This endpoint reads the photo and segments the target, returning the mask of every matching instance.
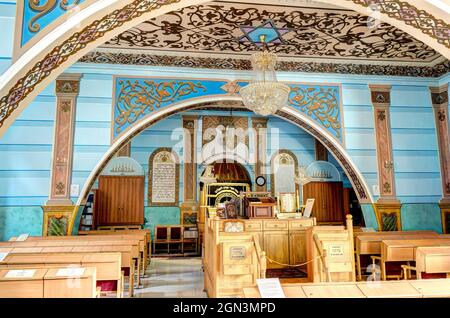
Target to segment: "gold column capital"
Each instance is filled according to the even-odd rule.
[[[79,89],[80,85],[79,84],[82,74],[78,73],[63,73],[63,74],[59,76],[56,80],[55,88],[55,92],[57,96],[63,96],[67,97],[76,96],[79,94]]]
[[[382,107],[386,108],[390,106],[391,101],[391,97],[390,95],[392,87],[391,85],[386,85],[370,84],[369,87],[371,94],[371,100],[374,108],[375,107]]]

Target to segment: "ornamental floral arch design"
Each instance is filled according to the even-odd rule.
[[[66,19],[60,19],[60,24],[55,24],[52,30],[26,52],[0,77],[0,136],[4,133],[17,117],[28,105],[45,87],[68,67],[91,50],[124,31],[136,25],[159,15],[191,5],[196,5],[208,2],[207,0],[108,0],[94,2]],[[390,0],[315,0],[319,2],[340,6],[367,15],[371,14],[369,7],[375,6],[380,20],[395,26],[427,44],[446,57],[450,59],[450,25],[445,21],[446,13],[423,1],[412,1]]]
[[[98,163],[91,173],[85,184],[78,200],[77,205],[81,205],[83,200],[88,194],[98,176],[107,164],[121,148],[133,138],[144,130],[158,122],[175,114],[195,109],[233,107],[244,107],[238,97],[228,96],[217,96],[215,97],[207,97],[202,99],[190,100],[181,103],[177,103],[153,113],[137,124],[132,127],[115,140],[103,157]],[[369,190],[368,186],[358,169],[350,157],[336,139],[331,136],[328,132],[302,113],[289,107],[285,107],[275,115],[286,120],[302,128],[314,137],[321,141],[324,145],[336,158],[346,173],[354,188],[361,203],[372,203],[374,202]]]

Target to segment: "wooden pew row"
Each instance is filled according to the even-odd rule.
[[[436,238],[422,239],[394,240],[386,240],[382,241],[381,250],[380,264],[381,268],[381,276],[382,280],[386,280],[386,263],[391,262],[408,262],[415,261],[415,249],[418,247],[443,246],[450,246],[450,235],[440,235]]]
[[[35,253],[13,254],[8,254],[0,263],[0,269],[21,269],[44,268],[81,267],[95,267],[97,281],[115,281],[117,284],[116,292],[118,298],[123,297],[123,276],[121,270],[121,253],[94,253]]]
[[[132,240],[139,240],[139,249],[141,253],[141,257],[139,261],[138,260],[138,265],[140,265],[138,272],[141,274],[145,271],[145,266],[147,255],[145,244],[145,239],[143,234],[132,234],[128,235],[108,235],[86,236],[57,236],[35,237],[30,237],[25,241],[57,241],[62,239],[67,240],[83,240],[100,241],[105,240],[109,241],[114,240],[123,240],[127,239]],[[141,275],[138,275],[137,282],[138,286],[140,286],[140,279]]]
[[[33,241],[33,246],[27,246],[27,242],[15,242],[10,247],[0,246],[0,252],[6,252],[12,254],[43,253],[43,254],[54,253],[102,253],[119,252],[121,255],[121,268],[126,270],[125,276],[129,276],[129,288],[128,290],[131,298],[134,294],[134,271],[136,262],[139,258],[139,252],[136,246],[133,246],[125,242],[121,245],[117,244],[113,245],[108,245],[112,242],[105,241],[99,242],[104,244],[95,244],[96,242],[57,241],[52,241],[50,246],[46,246],[45,242]]]
[[[415,253],[416,268],[417,274],[418,279],[421,279],[422,273],[432,274],[439,273],[445,273],[448,279],[450,276],[450,247],[444,246],[436,246],[432,247],[420,247],[416,248]]]
[[[46,240],[39,240],[16,242],[0,242],[0,247],[10,247],[14,246],[19,247],[39,247],[43,246],[48,247],[55,246],[53,247],[68,246],[120,246],[127,245],[131,246],[132,250],[133,258],[135,258],[138,265],[142,262],[140,255],[139,241],[119,238],[111,237],[107,239],[102,238],[98,240],[94,238],[93,239],[89,238],[88,239],[84,238],[76,239],[75,238],[67,239],[67,237],[61,236],[60,239]],[[136,268],[139,270],[139,267]]]
[[[410,272],[412,270],[416,271],[416,275],[417,279],[422,279],[422,274],[442,274],[449,278],[450,278],[450,246],[434,246],[432,247],[417,247],[415,250],[415,261],[416,263],[414,267],[408,266],[403,265],[404,272],[404,276],[410,278],[411,276]]]
[[[149,229],[143,229],[135,230],[137,229],[133,230],[87,230],[89,231],[83,230],[79,231],[78,234],[79,236],[90,235],[144,235],[145,237],[145,243],[148,245],[147,248],[150,248],[151,244],[151,234]],[[150,251],[146,251],[149,252],[146,254],[151,254]]]
[[[82,275],[76,276],[61,275],[59,268],[47,269],[49,268],[28,269],[31,271],[30,275],[20,277],[20,275],[14,277],[8,275],[21,270],[12,268],[10,269],[0,270],[0,298],[95,298],[99,296],[98,290],[96,286],[96,267],[84,267]]]
[[[298,284],[290,284],[282,285],[283,290],[287,298],[418,298],[441,297],[450,298],[450,279],[429,279],[431,280],[375,281],[376,282],[340,283]],[[243,294],[245,298],[260,298],[260,294],[257,287],[243,288]]]
[[[68,240],[93,240],[97,241],[106,240],[111,240],[111,238],[118,239],[128,239],[139,240],[139,248],[142,255],[140,263],[141,267],[140,273],[144,273],[146,269],[148,254],[146,246],[146,236],[143,234],[137,233],[139,234],[127,234],[121,235],[123,234],[101,235],[89,235],[67,236],[56,236],[34,237],[28,237],[26,241],[45,240],[51,241],[52,240],[61,240],[61,238]]]
[[[150,262],[151,258],[151,241],[150,230],[148,229],[142,229],[138,230],[97,230],[83,231],[79,231],[78,234],[79,236],[90,235],[138,235],[136,234],[144,235],[145,239],[144,243],[146,248],[146,252],[147,258],[144,258],[145,261],[144,266],[144,273],[145,271],[149,262]]]
[[[355,237],[356,244],[355,245],[355,249],[356,263],[358,275],[358,279],[362,281],[361,264],[361,255],[381,255],[381,243],[383,240],[396,239],[404,240],[404,239],[427,238],[432,238],[440,236],[438,233],[431,231],[405,231],[403,232],[363,232]]]
[[[113,236],[112,240],[90,241],[92,240],[68,240],[64,239],[58,240],[53,240],[13,242],[0,242],[0,251],[3,248],[10,247],[21,248],[21,252],[42,252],[46,253],[57,252],[118,252],[122,253],[122,266],[126,271],[129,278],[129,290],[131,297],[134,292],[134,278],[135,268],[137,268],[137,284],[139,287],[140,281],[140,261],[139,242],[136,240],[115,240]],[[45,250],[38,249],[43,246]],[[28,247],[28,250],[23,249]]]

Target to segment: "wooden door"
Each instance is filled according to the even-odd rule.
[[[144,176],[99,176],[99,187],[97,196],[96,213],[96,226],[101,225],[140,225],[144,223]]]
[[[296,231],[294,232],[290,232],[289,236],[290,258],[290,263],[291,265],[295,265],[303,263],[305,263],[307,259],[306,254],[306,232],[304,231]]]
[[[283,264],[289,264],[289,240],[288,231],[264,231],[264,249],[267,257],[273,260]],[[268,262],[267,264],[267,268],[282,268],[286,267],[277,264]]]
[[[343,193],[343,189],[342,182],[311,182],[303,185],[303,197],[305,201],[309,198],[314,198],[315,201],[312,212],[312,216],[317,218],[317,222],[344,222]]]

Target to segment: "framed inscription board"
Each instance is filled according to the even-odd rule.
[[[148,201],[150,206],[178,206],[179,196],[179,163],[178,156],[169,148],[159,148],[153,152],[149,159],[149,172],[148,195]]]

